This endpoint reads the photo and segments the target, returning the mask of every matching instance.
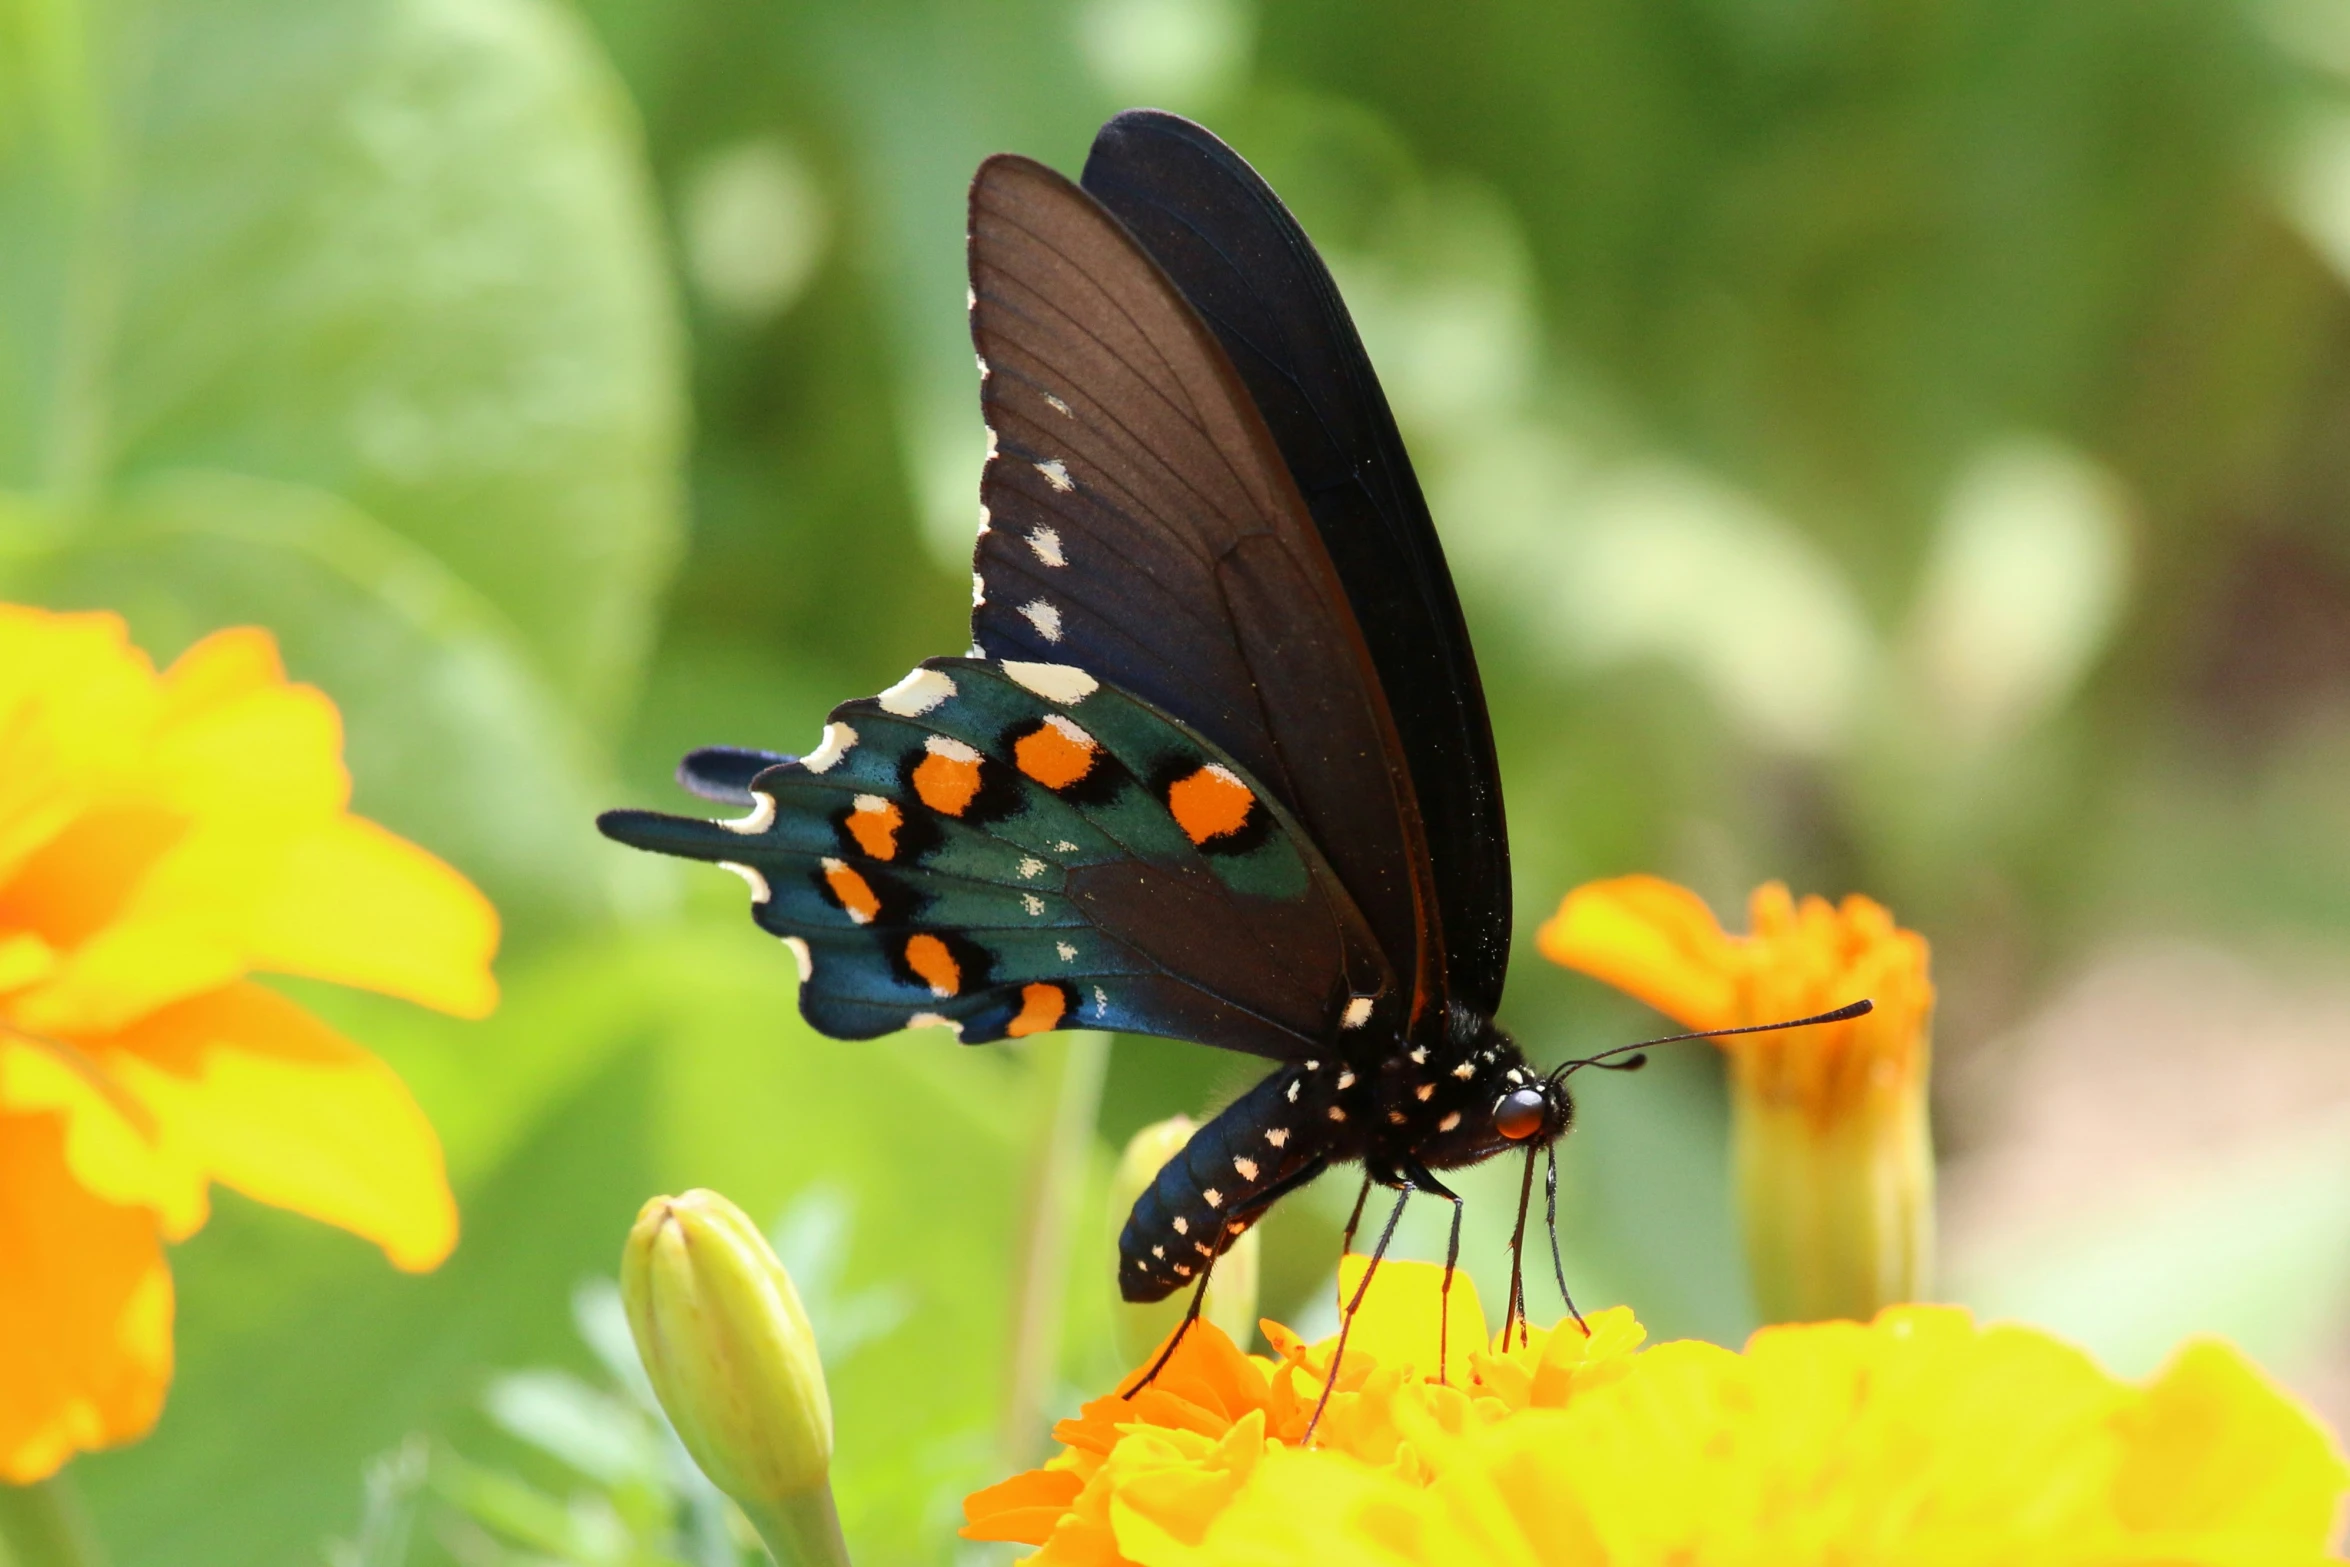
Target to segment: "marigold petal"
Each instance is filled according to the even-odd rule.
[[[253,1198],[330,1223],[379,1244],[395,1265],[412,1272],[430,1269],[444,1259],[456,1240],[457,1215],[436,1133],[403,1084],[382,1062],[284,998],[251,983],[239,983],[160,1011],[114,1040],[105,1060],[118,1081],[152,1112],[167,1142],[192,1166]]]
[[[2125,1525],[2137,1530],[2194,1530],[2258,1536],[2305,1545],[2328,1538],[2350,1482],[2350,1467],[2335,1440],[2231,1346],[2205,1339],[2183,1346],[2149,1387],[2145,1404],[2121,1420],[2128,1453],[2115,1484],[2115,1505]]]
[[[153,669],[144,653],[130,645],[123,620],[110,613],[60,615],[20,606],[0,605],[0,885],[10,879],[19,865],[111,786],[133,774],[159,708]]]
[[[87,1193],[64,1160],[64,1130],[56,1116],[0,1114],[0,1378],[0,1483],[28,1484],[49,1476],[73,1453],[133,1439],[152,1427],[171,1373],[172,1283],[151,1218],[141,1210],[106,1203]]]
[[[218,629],[188,647],[161,675],[166,720],[184,719],[254,692],[286,684],[286,675],[274,635],[262,627],[250,626]]]
[[[167,1239],[183,1237],[201,1226],[209,1212],[204,1177],[169,1146],[154,1115],[121,1085],[96,1054],[66,1043],[29,1036],[0,1027],[0,1114],[39,1115],[55,1120],[61,1132],[60,1154],[76,1181],[97,1198],[113,1204],[148,1208]]]
[[[1084,1480],[1069,1470],[1039,1469],[1024,1472],[967,1496],[964,1502],[966,1522],[959,1532],[963,1538],[1043,1545],[1084,1488]]]
[[[1600,978],[1693,1029],[1722,1028],[1738,1021],[1739,949],[1704,902],[1691,892],[1654,876],[1636,875],[1585,884],[1567,894],[1556,914],[1538,929],[1538,950],[1553,961]]]

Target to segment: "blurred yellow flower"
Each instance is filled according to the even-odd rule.
[[[1725,1029],[1817,1014],[1866,997],[1875,1010],[1846,1022],[1719,1040],[1731,1064],[1736,1169],[1750,1262],[1760,1303],[1768,1319],[1866,1318],[1883,1305],[1917,1298],[1928,1291],[1932,1244],[1933,1164],[1926,1095],[1934,996],[1927,943],[1867,897],[1793,899],[1784,884],[1768,883],[1751,895],[1751,935],[1730,936],[1696,894],[1652,876],[1630,876],[1577,887],[1537,935],[1543,955],[1614,985],[1694,1030]]]
[[[465,879],[421,849],[350,813],[339,718],[326,696],[287,680],[269,634],[249,627],[208,636],[160,674],[115,617],[0,606],[0,1482],[42,1479],[77,1451],[135,1438],[155,1421],[171,1371],[172,1287],[162,1248],[204,1224],[211,1181],[365,1236],[405,1270],[431,1269],[454,1245],[457,1221],[436,1136],[405,1088],[381,1062],[247,975],[270,972],[334,980],[474,1017],[494,1006],[495,911]]]
[[[1278,1362],[1243,1357],[1213,1328],[1195,1327],[1157,1384],[1129,1402],[1098,1400],[1056,1431],[1065,1448],[1047,1465],[968,1498],[966,1536],[1036,1543],[1041,1567],[1505,1563],[1570,1567],[2031,1563],[2036,1567],[2271,1567],[2324,1561],[2350,1468],[2321,1427],[2223,1343],[2191,1343],[2146,1388],[2115,1381],[2070,1346],[2023,1326],[1980,1327],[1955,1307],[1892,1307],[1872,1322],[1766,1328],[1739,1354],[1688,1341],[1635,1353],[1641,1331],[1622,1309],[1594,1315],[1590,1340],[1571,1327],[1477,1355],[1461,1387],[1432,1386],[1419,1369],[1433,1356],[1438,1268],[1389,1263],[1375,1281],[1314,1449],[1297,1445],[1330,1343],[1307,1347],[1271,1323]]]

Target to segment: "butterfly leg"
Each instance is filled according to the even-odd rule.
[[[1573,1302],[1566,1283],[1559,1246],[1557,1222],[1557,1169],[1554,1147],[1548,1150],[1548,1163],[1545,1181],[1546,1197],[1546,1220],[1557,1283],[1568,1310],[1587,1338],[1591,1337],[1589,1326]],[[1529,1176],[1531,1172],[1531,1154],[1530,1150]]]
[[[1438,1365],[1440,1383],[1448,1382],[1447,1361],[1449,1346],[1449,1295],[1457,1264],[1465,1205],[1460,1197],[1435,1177],[1415,1158],[1404,1163],[1404,1170],[1413,1188],[1427,1192],[1451,1203],[1452,1211],[1445,1268],[1440,1293],[1440,1331]]]
[[[1352,1247],[1372,1184],[1372,1177],[1367,1167],[1342,1237],[1341,1256],[1351,1253]]]
[[[1383,1227],[1361,1281],[1344,1309],[1339,1339],[1325,1372],[1324,1386],[1301,1442],[1301,1446],[1310,1446],[1313,1434],[1334,1390],[1354,1318],[1387,1251],[1413,1188],[1408,1181],[1399,1180],[1395,1184],[1397,1199]]]
[[[1528,1146],[1515,1224],[1509,1243],[1512,1262],[1508,1301],[1505,1310],[1504,1343],[1513,1323],[1518,1331],[1522,1348],[1529,1342],[1523,1267],[1523,1248],[1537,1154],[1536,1148]]]
[[[1144,1375],[1120,1395],[1129,1401],[1156,1379],[1202,1312],[1205,1292],[1215,1262],[1253,1219],[1282,1197],[1319,1177],[1329,1167],[1327,1158],[1317,1157],[1256,1195],[1250,1202],[1234,1211],[1216,1253],[1203,1268],[1186,1313],[1174,1335]]]

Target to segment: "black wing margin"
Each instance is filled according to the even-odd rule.
[[[1433,524],[1378,380],[1329,272],[1301,227],[1264,180],[1228,145],[1190,121],[1160,111],[1135,109],[1108,122],[1095,139],[1081,184],[1123,222],[1218,337],[1260,411],[1309,507],[1369,648],[1406,756],[1433,869],[1449,996],[1489,1016],[1499,1007],[1510,947],[1512,906],[1503,802],[1491,727],[1467,629]]]

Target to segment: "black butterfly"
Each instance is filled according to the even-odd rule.
[[[1527,1147],[1519,1241],[1535,1162],[1573,1119],[1562,1076],[1538,1073],[1495,1023],[1511,940],[1510,869],[1494,745],[1470,641],[1435,532],[1379,384],[1325,265],[1284,205],[1238,155],[1201,127],[1160,112],[1118,116],[1098,134],[1080,187],[1030,159],[999,155],[981,166],[970,193],[971,320],[988,431],[969,656],[929,660],[886,693],[839,706],[810,756],[705,749],[680,764],[687,789],[753,807],[733,822],[614,810],[599,825],[622,843],[725,864],[751,883],[755,919],[794,949],[808,1021],[844,1039],[938,1024],[975,1043],[1076,1025],[1161,1035],[1264,1055],[1282,1064],[1198,1132],[1137,1204],[1121,1238],[1121,1291],[1138,1302],[1190,1285],[1276,1198],[1344,1161],[1400,1193],[1428,1192],[1460,1205],[1435,1173]]]

